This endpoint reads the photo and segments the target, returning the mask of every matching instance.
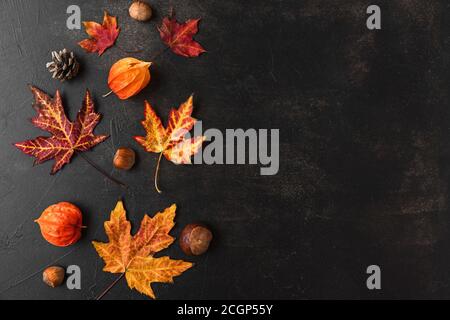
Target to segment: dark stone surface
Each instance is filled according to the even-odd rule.
[[[174,285],[153,285],[159,299],[270,298],[450,298],[450,243],[449,206],[450,118],[448,94],[450,53],[449,4],[445,1],[423,1],[415,0],[375,1],[382,8],[382,31],[367,31],[365,10],[373,1],[310,0],[306,1],[172,1],[180,20],[197,16],[203,18],[198,39],[209,52],[202,57],[190,60],[168,53],[156,59],[151,86],[125,103],[114,97],[100,98],[107,90],[107,72],[114,61],[128,55],[125,50],[142,50],[136,58],[148,59],[163,48],[155,28],[169,8],[169,1],[150,1],[157,15],[149,24],[140,24],[128,18],[126,0],[106,1],[78,0],[84,20],[101,21],[103,8],[118,16],[122,32],[116,46],[100,57],[84,53],[76,44],[85,37],[85,32],[66,29],[66,7],[74,1],[1,0],[0,5],[0,191],[0,299],[90,299],[102,292],[116,277],[102,272],[103,263],[90,244],[91,239],[106,240],[102,225],[119,197],[123,197],[135,228],[145,212],[151,214],[176,202],[179,206],[175,236],[187,222],[202,221],[212,226],[217,238],[208,256],[192,259],[197,266],[177,279]],[[177,105],[195,91],[198,103],[195,114],[207,128],[281,128],[280,171],[276,177],[260,177],[258,166],[203,166],[177,167],[165,161],[161,167],[161,184],[166,192],[160,196],[153,191],[152,176],[157,155],[147,154],[132,141],[132,135],[141,134],[142,100],[148,98],[165,120],[170,107]],[[56,176],[49,176],[51,162],[34,168],[31,159],[12,147],[11,143],[44,134],[26,121],[34,115],[28,82],[52,94],[61,88],[67,111],[73,120],[86,88],[92,89],[98,110],[105,116],[95,132],[112,134],[112,138],[89,153],[89,157],[131,186],[126,192],[107,181],[78,156]],[[82,208],[89,228],[80,243],[69,249],[58,249],[44,242],[34,221],[49,204],[69,200]],[[36,271],[66,254],[59,263],[65,266],[77,263],[82,269],[82,291],[46,288]],[[76,51],[84,68],[77,80],[62,84],[51,79],[45,68],[51,50],[66,48]],[[116,172],[110,164],[116,148],[123,145],[137,149],[139,158],[136,169],[128,173]],[[365,288],[366,266],[377,263],[382,269],[382,291],[372,293]],[[121,282],[106,297],[110,299],[146,299]],[[176,258],[185,258],[176,244],[164,253]]]

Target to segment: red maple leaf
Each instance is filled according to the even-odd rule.
[[[120,30],[117,26],[117,21],[116,17],[109,16],[105,10],[103,24],[101,25],[98,23],[90,21],[86,22],[83,22],[87,34],[92,38],[81,41],[79,45],[87,51],[92,53],[97,51],[100,57],[109,47],[113,46],[118,36],[119,36]]]
[[[182,24],[178,23],[175,17],[167,17],[163,19],[162,25],[158,28],[162,40],[172,51],[178,55],[186,57],[196,57],[207,51],[197,42],[192,39],[198,32],[198,24],[201,19],[191,19]]]
[[[53,98],[32,85],[30,88],[35,98],[35,102],[34,107],[38,114],[30,121],[37,127],[52,134],[52,137],[39,137],[33,140],[29,140],[14,144],[17,148],[26,154],[36,158],[36,163],[40,164],[51,159],[55,159],[55,163],[52,170],[52,174],[58,172],[65,164],[69,163],[74,153],[87,151],[108,138],[108,136],[96,136],[92,133],[100,120],[101,115],[95,112],[94,106],[88,89],[82,107],[78,113],[76,121],[72,122],[66,117],[59,90]]]

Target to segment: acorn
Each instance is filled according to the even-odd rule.
[[[138,0],[132,3],[129,9],[129,15],[134,19],[138,21],[143,22],[150,20],[152,16],[152,9],[148,3],[144,1]]]
[[[188,255],[200,256],[208,251],[211,242],[213,238],[213,234],[206,226],[199,224],[189,224],[182,231],[179,244],[183,252]]]
[[[114,159],[113,163],[115,167],[115,168],[128,171],[129,170],[134,166],[136,157],[135,151],[129,148],[119,148],[116,153]]]
[[[59,287],[63,282],[65,277],[65,269],[61,267],[57,266],[53,266],[48,268],[43,272],[43,282],[47,284],[49,286],[53,288]]]

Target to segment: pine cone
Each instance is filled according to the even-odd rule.
[[[52,54],[52,62],[47,63],[46,67],[51,74],[54,79],[58,79],[63,82],[66,80],[69,80],[73,78],[78,74],[79,68],[79,64],[75,57],[73,52],[68,52],[66,48],[59,52],[53,51]]]

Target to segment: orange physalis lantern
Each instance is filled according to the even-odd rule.
[[[108,82],[110,88],[120,99],[124,100],[139,93],[142,90],[149,84],[151,77],[149,69],[152,63],[141,61],[137,59],[128,57],[120,60],[113,65],[110,71]]]
[[[82,225],[82,214],[79,208],[70,203],[64,202],[49,207],[44,211],[39,219],[35,221],[40,225],[42,235],[49,243],[59,247],[66,247],[76,243],[81,237],[81,231],[84,227]]]

